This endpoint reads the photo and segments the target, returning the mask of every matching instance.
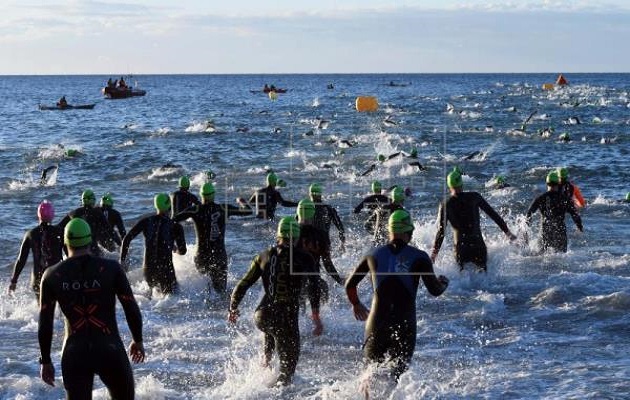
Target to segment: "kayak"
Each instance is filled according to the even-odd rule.
[[[83,105],[75,105],[57,106],[58,105],[51,106],[39,105],[39,110],[59,110],[80,109],[93,109],[95,105],[96,104],[87,104]]]
[[[126,87],[128,88],[110,87],[106,87],[102,89],[102,93],[108,98],[113,99],[118,99],[139,96],[144,96],[147,91],[134,88]]]
[[[258,93],[263,93],[267,94],[271,92],[272,90],[270,89],[261,89],[259,90],[250,90],[252,94],[253,92],[254,94]],[[285,93],[289,90],[287,89],[283,89],[277,88],[273,90],[275,93]]]

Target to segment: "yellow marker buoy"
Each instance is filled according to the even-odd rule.
[[[552,83],[545,83],[542,85],[542,89],[545,90],[552,90],[554,88],[554,84]]]
[[[356,98],[356,110],[359,112],[372,112],[377,111],[379,106],[377,98],[373,96],[360,96]]]

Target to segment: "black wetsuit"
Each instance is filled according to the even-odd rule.
[[[109,206],[103,206],[99,207],[106,219],[109,223],[111,227],[117,229],[120,239],[124,238],[126,232],[124,224],[120,213],[115,209]]]
[[[171,216],[172,218],[179,213],[185,210],[194,205],[199,205],[200,203],[199,199],[195,195],[191,193],[187,190],[181,188],[171,194],[171,201],[172,211]]]
[[[322,302],[327,302],[329,295],[328,285],[319,275],[322,265],[329,275],[340,285],[344,284],[343,280],[340,276],[332,261],[330,251],[330,240],[326,234],[320,229],[312,225],[303,225],[300,225],[300,237],[298,243],[298,248],[307,251],[314,259],[318,275],[320,298]],[[301,294],[303,302],[312,289],[309,286],[312,280],[304,280]]]
[[[564,194],[558,191],[549,191],[536,198],[529,208],[526,214],[529,223],[532,216],[536,211],[540,210],[541,214],[541,247],[543,251],[551,248],[559,252],[567,252],[567,237],[565,219],[565,214],[569,213],[580,231],[583,230],[582,222],[580,217],[574,206],[573,201]]]
[[[387,354],[394,362],[393,374],[396,379],[406,370],[415,349],[417,320],[416,309],[416,299],[420,276],[430,295],[439,296],[447,287],[435,276],[430,258],[426,253],[399,240],[395,240],[383,246],[377,247],[360,262],[346,282],[346,289],[356,293],[356,287],[366,275],[370,274],[374,293],[365,329],[364,355],[367,360],[375,362],[384,362]],[[355,304],[359,302],[358,297],[350,300]]]
[[[382,194],[373,194],[366,197],[354,208],[353,212],[356,214],[360,213],[363,209],[365,207],[371,212],[380,207],[387,205],[390,201],[388,197]]]
[[[278,203],[285,207],[297,207],[297,203],[283,199],[279,191],[277,191],[274,187],[268,186],[256,191],[249,200],[250,205],[257,207],[257,218],[273,220],[275,217],[275,212]]]
[[[226,292],[228,259],[225,247],[225,237],[226,219],[231,216],[244,216],[253,214],[251,207],[241,208],[231,205],[211,202],[192,207],[176,215],[174,221],[179,222],[189,218],[193,219],[197,240],[197,249],[194,260],[197,270],[202,274],[209,276],[215,291],[222,293]]]
[[[115,244],[119,245],[122,243],[105,217],[101,209],[89,206],[85,206],[76,209],[67,214],[60,222],[58,225],[62,230],[72,218],[82,218],[87,222],[90,227],[92,235],[91,251],[93,255],[98,256],[102,254],[102,252],[98,245],[102,245],[106,249],[110,251],[115,251]]]
[[[341,220],[335,208],[329,205],[318,202],[314,202],[315,206],[315,214],[313,218],[313,225],[323,231],[330,240],[330,227],[334,224],[338,230],[339,234],[339,238],[343,246],[345,242],[345,231]]]
[[[389,216],[396,210],[404,210],[404,208],[401,204],[395,203],[389,203],[384,206],[375,208],[364,224],[365,228],[372,237],[373,241],[377,244],[384,244],[387,240],[387,225]]]
[[[125,273],[117,262],[88,255],[83,255],[70,258],[48,269],[43,275],[38,335],[43,363],[47,364],[51,362],[50,354],[56,301],[65,317],[65,337],[61,362],[63,380],[68,399],[88,399],[92,397],[94,375],[98,374],[108,389],[111,397],[117,399],[134,399],[134,384],[132,371],[126,351],[119,334],[115,312],[116,296],[122,305],[133,339],[137,343],[142,342],[142,318]]]
[[[506,235],[510,232],[505,222],[478,192],[459,192],[440,204],[438,214],[438,228],[433,247],[434,252],[439,251],[444,239],[447,220],[451,224],[453,231],[455,257],[462,270],[465,262],[473,262],[479,269],[486,270],[487,258],[487,249],[480,228],[480,209],[484,211],[499,227]]]
[[[261,253],[254,258],[249,270],[236,286],[231,296],[230,310],[237,310],[240,303],[249,287],[262,277],[264,291],[264,295],[255,312],[255,322],[257,326],[264,334],[264,349],[266,362],[270,360],[276,348],[280,361],[280,370],[279,383],[288,384],[294,375],[300,352],[300,337],[298,321],[299,299],[302,280],[307,279],[312,280],[310,298],[312,310],[319,312],[319,281],[311,255],[299,249],[282,245],[273,247]]]
[[[32,251],[33,257],[33,269],[31,275],[31,286],[37,297],[39,299],[41,277],[47,268],[56,264],[62,260],[63,240],[63,230],[57,226],[42,222],[36,227],[26,232],[23,239],[18,257],[15,263],[11,283],[15,284],[25,265],[28,259],[29,251]]]
[[[172,253],[175,248],[179,254],[186,254],[186,246],[183,228],[166,215],[153,215],[141,219],[135,224],[123,240],[120,259],[124,261],[127,255],[129,244],[138,234],[143,233],[145,240],[145,244],[143,268],[146,281],[151,288],[158,287],[162,293],[172,293],[177,291],[178,285],[173,264]]]

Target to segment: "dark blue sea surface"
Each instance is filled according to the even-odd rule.
[[[37,224],[36,207],[44,198],[55,205],[56,221],[79,205],[81,192],[89,187],[99,196],[110,191],[129,229],[140,216],[151,212],[155,193],[175,191],[180,175],[190,175],[195,194],[211,169],[216,175],[217,200],[231,203],[263,186],[266,170],[273,169],[287,184],[281,195],[293,201],[306,197],[309,184],[317,182],[324,186],[324,200],[336,207],[346,227],[348,242],[343,254],[333,227],[333,261],[345,278],[371,246],[363,226],[364,215],[352,215],[352,208],[368,193],[371,182],[378,178],[386,189],[398,184],[412,191],[405,203],[415,222],[413,245],[430,252],[435,234],[438,202],[446,195],[445,175],[456,165],[464,170],[464,189],[479,191],[520,237],[527,231],[531,242],[510,243],[489,217],[481,222],[489,252],[488,275],[460,272],[453,255],[450,229],[434,268],[452,281],[444,296],[433,298],[421,287],[418,297],[418,336],[413,364],[394,389],[373,384],[374,398],[624,398],[630,390],[630,318],[629,203],[622,202],[630,188],[630,74],[569,74],[570,85],[544,91],[541,84],[555,81],[556,74],[483,74],[315,75],[140,75],[125,79],[147,91],[146,96],[117,100],[104,99],[100,91],[109,76],[0,76],[0,364],[0,398],[63,398],[60,372],[61,322],[58,318],[52,356],[58,371],[57,388],[49,389],[38,378],[37,307],[29,287],[30,260],[21,276],[14,296],[4,295],[24,232]],[[205,279],[194,269],[195,239],[191,224],[185,224],[189,253],[174,259],[182,291],[178,296],[150,296],[140,270],[143,245],[141,236],[132,242],[130,279],[143,313],[148,362],[134,368],[138,399],[261,398],[358,399],[365,375],[361,360],[363,324],[354,320],[343,289],[327,277],[332,297],[322,310],[325,334],[314,339],[308,317],[301,318],[302,354],[292,388],[267,388],[277,372],[260,367],[262,339],[251,318],[262,288],[252,286],[241,307],[241,320],[236,328],[227,327],[225,305],[206,291]],[[565,254],[538,254],[538,214],[528,226],[523,216],[530,203],[545,190],[544,176],[558,166],[565,166],[589,204],[580,211],[586,231],[580,235],[568,215],[569,251]],[[255,254],[273,243],[275,225],[248,218],[232,218],[228,223],[229,287],[233,288]],[[40,111],[37,104],[52,105],[64,94],[71,105],[96,103],[93,110]],[[415,147],[424,170],[408,164],[413,159],[397,157],[380,164],[376,156],[410,151]],[[357,113],[354,99],[366,95],[378,97],[378,112]],[[274,101],[260,90],[265,83],[288,89]],[[372,290],[367,280],[360,285],[360,298],[368,305]],[[496,190],[491,183],[501,174],[512,186]],[[42,169],[57,164],[45,185],[39,182]],[[125,342],[130,340],[122,312],[118,315]],[[98,379],[94,398],[108,397]],[[295,210],[279,207],[279,215],[291,215]],[[79,150],[70,158],[67,150]]]

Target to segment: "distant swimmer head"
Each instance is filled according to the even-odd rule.
[[[321,184],[317,183],[314,183],[309,186],[309,194],[312,200],[313,199],[321,199],[322,193],[322,188]]]
[[[412,191],[411,187],[407,187],[404,189],[404,193],[406,197],[411,197],[413,195],[413,191]]]
[[[200,197],[204,200],[208,200],[212,201],[214,198],[215,192],[215,188],[213,184],[209,182],[203,184],[200,189]]]
[[[113,197],[109,192],[106,192],[102,197],[100,203],[102,207],[113,207],[114,202]]]
[[[390,216],[388,222],[388,231],[391,233],[404,233],[411,232],[415,229],[409,213],[405,210],[395,210]]]
[[[560,180],[560,181],[564,181],[568,179],[569,175],[568,170],[566,167],[559,167],[556,172]]]
[[[418,156],[418,151],[416,147],[413,147],[410,153],[410,157],[415,158],[419,157]]]
[[[371,185],[372,192],[376,194],[380,194],[382,190],[382,186],[381,182],[377,181],[373,181]]]
[[[209,179],[214,179],[216,176],[216,174],[210,169],[209,168],[206,172],[206,177]]]
[[[566,142],[570,141],[571,139],[569,134],[565,132],[566,133],[562,133],[559,137],[560,140]]]
[[[64,243],[69,247],[74,248],[78,248],[83,247],[88,245],[92,242],[92,238],[90,226],[84,219],[80,218],[74,218],[65,226],[64,233]]]
[[[403,188],[396,186],[391,190],[390,195],[390,199],[393,203],[400,204],[404,202],[405,198],[405,194]]]
[[[626,195],[625,200],[626,202],[630,202],[630,193],[629,191]]]
[[[559,184],[559,177],[557,172],[555,171],[553,171],[549,173],[546,178],[546,184],[549,186],[555,186]]]
[[[463,185],[462,174],[459,172],[455,170],[448,174],[447,179],[447,185],[450,189],[461,188]]]
[[[495,184],[498,185],[504,185],[506,182],[505,176],[499,175],[495,177]]]
[[[273,172],[269,172],[266,177],[266,182],[268,186],[276,186],[278,182],[278,178],[276,174]]]
[[[382,154],[378,154],[377,159],[380,162],[384,162],[386,159],[386,157]]]
[[[179,182],[178,184],[180,189],[183,189],[188,190],[190,186],[190,180],[188,176],[183,176],[179,178]]]
[[[279,222],[277,232],[277,238],[287,239],[297,241],[300,235],[300,227],[295,218],[291,217],[283,217]]]
[[[168,211],[171,207],[171,203],[170,198],[167,194],[163,193],[159,193],[154,196],[154,206],[158,213],[163,213]]]
[[[78,155],[79,153],[79,151],[75,149],[66,149],[64,153],[66,157],[73,157]]]
[[[279,179],[277,182],[277,186],[281,188],[285,188],[287,186],[286,182],[282,179]]]
[[[54,208],[51,202],[47,200],[43,200],[38,207],[37,214],[40,222],[44,222],[51,223],[54,218]]]
[[[301,222],[309,220],[312,220],[315,214],[315,205],[312,200],[308,199],[302,199],[298,204],[297,208],[297,212],[298,220]]]
[[[83,191],[81,198],[82,202],[82,205],[87,207],[91,207],[95,205],[96,200],[94,192],[90,189],[86,189],[88,190]]]

